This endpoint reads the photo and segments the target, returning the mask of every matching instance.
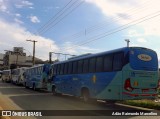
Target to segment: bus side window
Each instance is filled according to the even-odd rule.
[[[114,71],[118,71],[122,69],[123,64],[123,60],[124,54],[123,52],[119,53],[118,53],[114,55],[113,65],[113,69]]]
[[[79,60],[78,63],[78,73],[82,73],[83,65],[83,60]]]
[[[57,69],[56,74],[59,75],[60,73],[60,69],[61,67],[59,63],[57,66]]]
[[[72,74],[72,62],[69,62],[68,70],[68,74]]]
[[[56,75],[57,65],[54,65],[53,68],[53,74]]]
[[[125,65],[129,63],[129,51],[128,51],[124,58],[124,64],[122,65]]]
[[[64,71],[64,64],[61,64],[60,74],[63,75]]]
[[[83,65],[83,73],[88,73],[89,67],[89,60],[87,59],[85,59]]]
[[[91,58],[89,62],[89,72],[91,73],[95,72],[96,66],[96,58]]]
[[[64,74],[67,74],[68,68],[68,63],[65,63],[64,66]]]
[[[78,67],[77,66],[77,61],[74,61],[73,64],[73,74],[76,74],[77,72]]]
[[[96,72],[102,72],[103,70],[103,57],[97,57],[96,60]]]
[[[109,72],[112,71],[113,67],[112,68],[113,60],[113,55],[108,55],[104,57],[104,70],[105,72]]]

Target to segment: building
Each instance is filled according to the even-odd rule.
[[[3,62],[4,54],[0,53],[0,66],[3,66]]]
[[[34,57],[30,56],[26,56],[26,54],[23,50],[23,47],[15,47],[14,46],[13,51],[6,50],[6,53],[2,55],[1,53],[0,57],[0,61],[3,61],[1,62],[0,63],[4,66],[1,66],[1,69],[11,69],[9,68],[13,66],[20,67],[31,67],[32,65],[32,58]],[[42,64],[44,63],[41,59],[35,58],[35,64]]]

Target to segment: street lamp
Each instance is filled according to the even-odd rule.
[[[127,47],[129,47],[130,40],[129,39],[125,39],[125,40],[127,43]]]

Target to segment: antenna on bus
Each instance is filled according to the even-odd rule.
[[[129,39],[125,39],[125,40],[127,43],[127,47],[129,47],[129,44],[130,40]]]

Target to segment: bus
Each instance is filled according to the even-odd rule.
[[[126,47],[113,50],[95,54],[91,54],[86,56],[78,57],[73,58],[69,60],[60,62],[53,64],[53,68],[52,77],[53,77],[52,90],[53,94],[67,94],[75,96],[82,97],[85,102],[92,98],[97,100],[101,100],[114,102],[118,100],[125,100],[132,99],[130,100],[143,99],[153,99],[157,96],[158,78],[158,60],[156,52],[150,49],[145,48],[141,47]]]
[[[43,64],[35,66],[34,66],[27,69],[24,75],[25,75],[24,87],[25,86],[27,88],[32,88],[34,90],[43,89],[47,89],[47,85],[48,79],[50,68],[50,64]]]
[[[2,73],[2,81],[5,82],[10,82],[11,80],[11,70],[3,70]]]
[[[22,68],[13,69],[11,75],[12,73],[12,80],[11,78],[12,83],[19,85],[23,85],[24,83],[24,74],[27,68],[25,67],[20,67]]]
[[[4,72],[0,71],[0,80],[2,77],[2,73]]]

